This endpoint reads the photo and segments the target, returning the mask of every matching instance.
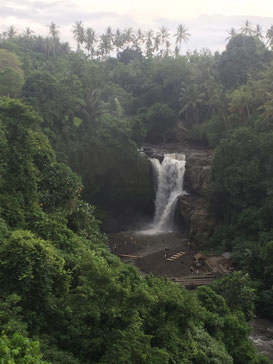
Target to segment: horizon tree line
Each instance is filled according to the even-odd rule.
[[[176,32],[173,36],[175,45],[172,47],[170,30],[166,27],[162,25],[156,33],[153,29],[144,30],[140,29],[135,30],[129,27],[122,30],[118,28],[114,30],[112,27],[108,26],[104,33],[100,34],[90,27],[85,28],[82,21],[76,21],[72,27],[73,38],[76,42],[77,46],[77,52],[86,52],[88,57],[93,58],[99,58],[104,59],[109,57],[115,49],[116,55],[127,48],[143,52],[147,57],[151,57],[155,55],[160,56],[164,56],[179,55],[181,50],[182,43],[187,43],[191,35],[185,25],[179,24]],[[47,52],[55,56],[56,48],[60,43],[60,33],[59,28],[55,23],[51,22],[49,29],[49,33],[47,37],[35,36],[34,31],[27,27],[22,33],[18,33],[16,29],[13,25],[9,26],[5,31],[0,34],[0,40],[11,40],[18,37],[25,37],[29,39],[34,38],[38,39],[40,38],[45,40]]]
[[[191,35],[185,25],[179,23],[175,34],[170,35],[170,30],[165,26],[160,26],[157,32],[152,29],[144,30],[140,29],[134,30],[131,26],[122,30],[119,28],[114,29],[108,25],[104,33],[99,34],[91,27],[85,27],[82,21],[76,21],[72,27],[73,38],[76,42],[77,46],[77,52],[85,53],[88,58],[94,59],[94,58],[103,60],[114,54],[114,49],[117,55],[125,49],[130,49],[144,53],[147,58],[155,56],[165,57],[172,56],[176,57],[180,55],[182,44],[187,42],[190,39]],[[70,48],[69,43],[60,43],[60,34],[59,27],[53,21],[48,25],[49,31],[48,37],[36,36],[33,30],[28,27],[24,29],[23,33],[18,33],[16,29],[13,25],[9,26],[4,32],[0,33],[0,40],[11,40],[18,37],[24,37],[27,39],[37,39],[38,47],[49,56],[55,56],[57,47],[62,49],[62,52],[67,52]],[[228,32],[228,36],[225,40],[229,40],[237,34],[241,34],[251,36],[255,36],[262,41],[266,40],[266,44],[269,48],[273,48],[273,25],[267,30],[265,36],[261,24],[256,24],[255,28],[247,18],[237,31],[233,26]],[[174,38],[172,46],[171,37]]]
[[[264,34],[263,27],[259,24],[253,25],[247,18],[243,23],[238,31],[233,27],[226,32],[228,32],[228,36],[225,40],[230,40],[234,35],[241,34],[251,36],[255,36],[262,41],[266,38],[266,45],[271,48],[272,48],[273,44],[273,24],[266,32],[264,36]]]

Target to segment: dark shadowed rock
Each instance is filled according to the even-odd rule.
[[[195,242],[202,244],[206,243],[212,235],[216,228],[221,222],[216,215],[209,211],[208,203],[205,198],[194,195],[186,195],[179,198],[179,206],[181,215],[183,219],[188,227],[189,231],[189,238]]]
[[[189,150],[186,154],[186,169],[185,174],[184,187],[188,192],[193,193],[204,196],[207,195],[208,190],[210,181],[210,176],[212,156],[212,151],[208,150],[201,150],[191,151]]]

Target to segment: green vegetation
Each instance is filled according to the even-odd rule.
[[[87,28],[79,20],[72,29],[78,52],[71,51],[68,44],[60,42],[58,26],[51,22],[48,38],[34,35],[30,30],[18,36],[12,26],[2,35],[0,45],[0,224],[0,355],[1,363],[51,363],[55,364],[120,363],[213,363],[260,364],[271,362],[256,353],[248,337],[250,332],[247,320],[253,317],[255,309],[272,318],[273,226],[272,201],[273,191],[273,85],[272,38],[266,47],[258,33],[251,33],[247,24],[239,35],[232,33],[225,52],[213,55],[208,50],[180,55],[180,47],[190,35],[184,25],[179,25],[175,36],[176,50],[172,53],[168,29],[161,27],[158,33],[127,30],[114,32],[110,28],[98,38],[94,30]],[[209,246],[232,250],[235,264],[242,270],[211,285],[190,292],[173,282],[148,275],[144,279],[135,268],[123,264],[108,251],[106,236],[100,232],[93,202],[103,216],[131,209],[143,212],[151,211],[153,197],[152,174],[148,163],[137,154],[137,147],[145,142],[160,143],[185,140],[215,148],[210,196],[211,208],[223,217],[224,224],[211,239]],[[116,47],[117,57],[112,57]]]

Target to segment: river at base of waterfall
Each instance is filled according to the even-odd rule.
[[[266,355],[271,359],[273,360],[273,322],[269,320],[261,318],[256,318],[250,323],[251,327],[252,325],[253,331],[250,337],[258,351]]]

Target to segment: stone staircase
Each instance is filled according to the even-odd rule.
[[[193,275],[180,277],[176,277],[172,278],[172,280],[179,283],[184,286],[195,286],[208,285],[212,283],[215,279],[219,278],[219,274],[216,274],[212,272],[210,273],[211,272],[200,275]]]

